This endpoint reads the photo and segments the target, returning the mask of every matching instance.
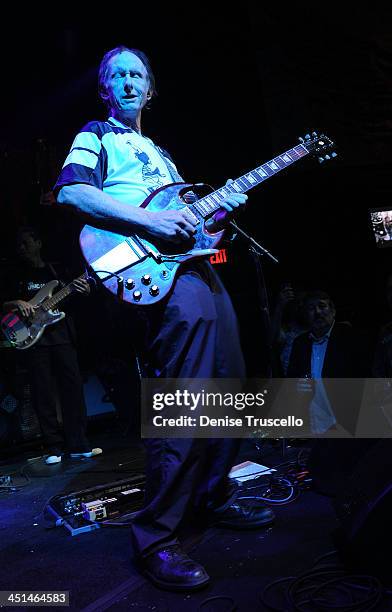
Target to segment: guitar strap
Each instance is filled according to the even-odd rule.
[[[57,278],[57,274],[55,269],[52,263],[48,263],[48,266],[51,272],[52,273],[55,280],[60,280]]]
[[[181,175],[177,171],[174,164],[171,160],[169,154],[163,149],[150,141],[165,164],[173,182],[175,183],[180,182],[185,182]],[[197,201],[198,197],[194,191],[189,191],[182,197],[186,204],[191,204]]]
[[[57,273],[52,263],[48,263],[48,267],[50,270],[53,276],[54,280],[58,280],[59,284],[59,288],[63,288],[65,285],[65,283],[59,278]]]
[[[156,145],[150,140],[159,155],[164,163],[168,171],[173,182],[184,182],[182,177],[177,171],[174,164],[170,159],[167,153],[160,147]]]

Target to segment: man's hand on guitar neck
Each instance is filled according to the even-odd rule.
[[[215,233],[225,228],[227,224],[230,220],[234,212],[247,203],[248,197],[245,193],[233,192],[228,196],[226,197],[220,202],[221,209],[207,221],[206,227],[209,232]],[[234,182],[231,178],[225,184],[229,185]]]
[[[220,202],[220,206],[225,209],[229,213],[233,213],[237,209],[242,206],[244,206],[248,199],[248,197],[245,193],[237,192],[233,192],[228,196],[227,196]],[[234,183],[233,179],[228,179],[225,185],[229,185]]]
[[[76,292],[80,293],[84,295],[89,295],[90,293],[90,286],[87,280],[83,278],[78,278],[73,281],[72,284]]]

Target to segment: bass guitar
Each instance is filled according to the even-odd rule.
[[[61,320],[65,317],[65,313],[57,310],[59,303],[76,290],[72,282],[58,291],[53,296],[53,292],[60,283],[56,280],[52,280],[41,288],[28,303],[34,308],[34,314],[27,319],[22,318],[17,312],[11,312],[6,314],[1,320],[0,324],[2,332],[13,347],[20,350],[28,349],[36,343],[41,337],[46,327],[54,324]],[[88,279],[88,274],[85,273],[76,280]]]

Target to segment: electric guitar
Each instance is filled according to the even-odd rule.
[[[41,337],[46,327],[54,324],[61,320],[65,317],[65,313],[57,310],[55,307],[65,298],[76,290],[73,285],[73,282],[64,287],[52,295],[54,290],[60,283],[56,280],[52,280],[41,288],[28,303],[34,308],[34,314],[27,319],[23,318],[16,312],[7,313],[1,320],[0,324],[2,332],[14,348],[22,350],[27,349],[34,345]],[[76,280],[87,279],[89,274],[85,273]]]
[[[80,236],[80,246],[86,262],[107,289],[123,301],[141,306],[154,304],[163,298],[170,292],[180,265],[194,258],[209,256],[217,252],[216,247],[222,238],[225,230],[210,234],[206,226],[206,221],[220,209],[220,202],[232,192],[246,192],[309,154],[317,156],[320,162],[335,157],[334,144],[328,137],[315,133],[300,139],[300,144],[240,177],[233,182],[189,204],[184,200],[186,193],[200,186],[186,183],[172,183],[159,188],[147,197],[141,206],[151,211],[160,211],[170,209],[184,210],[187,216],[197,222],[195,235],[187,242],[182,244],[178,253],[179,246],[156,240],[152,243],[142,236],[134,234],[126,235],[105,230],[88,225],[83,226]]]

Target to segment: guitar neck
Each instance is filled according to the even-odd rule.
[[[68,296],[75,291],[73,280],[72,282],[57,292],[50,298],[44,302],[43,306],[45,310],[49,310],[56,306],[64,299]],[[87,279],[87,272],[86,272],[74,280],[80,280]]]
[[[241,176],[231,183],[219,189],[196,201],[192,206],[197,209],[200,215],[204,218],[209,216],[220,208],[221,201],[231,193],[238,192],[244,193],[248,191],[297,161],[309,154],[309,150],[304,144],[300,144],[249,172]]]

